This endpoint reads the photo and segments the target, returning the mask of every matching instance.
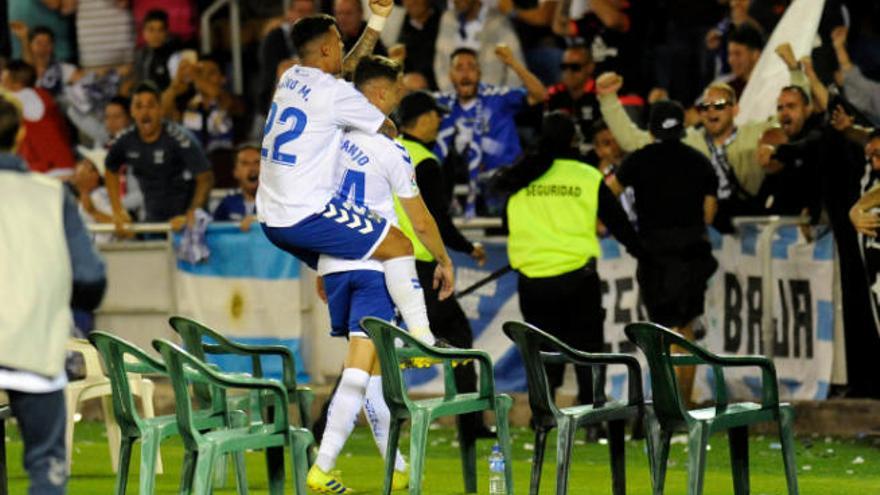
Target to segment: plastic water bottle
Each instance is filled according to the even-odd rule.
[[[499,445],[495,444],[489,457],[489,495],[506,495],[505,463],[505,459]]]

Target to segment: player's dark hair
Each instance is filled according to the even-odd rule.
[[[55,39],[55,35],[52,29],[47,26],[43,25],[37,25],[31,29],[28,35],[28,42],[32,42],[37,36],[44,35],[48,36],[54,44]]]
[[[369,55],[360,59],[355,69],[353,77],[353,82],[356,87],[361,88],[367,83],[375,79],[385,79],[395,83],[402,72],[402,66],[396,62],[386,57],[377,55]]]
[[[0,95],[0,150],[5,151],[10,151],[15,144],[16,137],[21,124],[21,116],[19,108],[11,101]]]
[[[293,26],[291,33],[291,39],[297,53],[302,53],[308,44],[326,34],[336,23],[334,18],[326,14],[317,14],[304,17],[298,20]]]
[[[751,49],[760,51],[764,48],[766,41],[764,34],[758,27],[749,23],[744,23],[732,30],[728,37],[728,42],[743,45]]]
[[[8,71],[12,80],[26,87],[33,87],[36,82],[36,72],[34,67],[20,59],[15,59],[10,61],[6,65],[5,70]]]
[[[140,83],[136,86],[132,92],[132,99],[136,96],[140,94],[146,93],[153,94],[157,100],[161,100],[161,93],[155,83],[149,80],[147,80]]]
[[[477,60],[479,60],[478,53],[477,51],[471,48],[467,47],[459,47],[454,50],[450,56],[450,61],[454,60],[458,56],[464,54],[473,56]]]
[[[167,29],[169,24],[169,19],[168,15],[164,10],[154,9],[147,12],[145,16],[143,21],[143,25],[144,25],[150,22],[157,21],[162,23],[165,29]]]

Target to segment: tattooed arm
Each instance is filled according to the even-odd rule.
[[[369,5],[372,15],[365,30],[355,45],[343,59],[342,66],[342,76],[346,79],[350,79],[359,60],[363,57],[372,53],[376,44],[379,39],[385,19],[390,15],[394,4],[392,0],[370,0]]]

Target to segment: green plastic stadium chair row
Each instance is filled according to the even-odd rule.
[[[305,479],[313,437],[307,429],[290,425],[287,405],[295,405],[299,412],[301,424],[308,424],[308,413],[313,397],[312,391],[295,383],[295,364],[289,350],[281,346],[249,346],[230,341],[218,333],[190,320],[174,317],[170,324],[182,337],[186,350],[168,341],[156,340],[152,344],[162,356],[162,363],[125,340],[105,332],[93,332],[89,338],[102,356],[112,387],[113,410],[122,434],[115,494],[126,494],[128,472],[133,444],[140,438],[142,451],[138,494],[154,493],[156,459],[160,442],[172,436],[181,435],[186,451],[180,493],[211,494],[215,471],[225,467],[224,457],[229,454],[235,463],[238,494],[248,493],[243,453],[247,450],[265,450],[270,493],[285,493],[284,450],[290,449],[296,494],[305,494]],[[134,399],[129,389],[128,373],[155,374],[169,376],[174,391],[176,411],[174,415],[143,419],[137,412]],[[251,375],[222,373],[205,361],[206,354],[234,354],[252,357]],[[260,359],[264,355],[281,357],[284,372],[282,381],[263,379]],[[244,397],[229,397],[229,390],[246,390]]]
[[[579,426],[608,423],[612,476],[612,490],[615,495],[625,494],[624,424],[630,420],[643,421],[647,433],[646,440],[654,495],[663,493],[671,437],[676,431],[688,434],[688,495],[702,495],[708,439],[713,432],[727,430],[729,439],[735,495],[749,494],[748,426],[755,423],[773,421],[778,423],[789,495],[798,495],[793,434],[793,408],[779,401],[775,368],[771,360],[760,356],[722,356],[711,353],[661,326],[649,323],[633,323],[624,328],[626,335],[647,357],[653,402],[646,402],[643,397],[640,365],[632,355],[587,353],[573,349],[552,336],[526,323],[509,322],[504,324],[503,330],[516,345],[526,368],[529,396],[535,427],[535,448],[533,456],[530,495],[538,493],[547,434],[554,427],[560,428],[557,443],[557,495],[566,494],[574,433]],[[606,401],[598,383],[594,381],[595,404],[560,408],[554,405],[543,364],[550,361],[592,366],[623,365],[627,367],[629,382],[626,401]],[[709,365],[714,373],[715,407],[687,410],[680,394],[674,368],[685,365]],[[761,403],[745,402],[729,403],[723,372],[724,367],[758,366],[763,374]],[[688,354],[672,354],[671,346],[683,347]]]

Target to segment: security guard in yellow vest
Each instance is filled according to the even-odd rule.
[[[496,188],[510,194],[506,211],[509,230],[508,253],[511,266],[519,273],[518,288],[521,313],[526,321],[554,335],[573,347],[588,352],[602,352],[604,312],[601,305],[601,292],[596,263],[601,253],[597,230],[598,218],[635,258],[640,256],[642,249],[635,232],[616,198],[603,182],[603,175],[595,168],[577,160],[575,124],[569,116],[560,112],[552,112],[544,118],[538,151],[501,175],[496,182]],[[591,403],[593,399],[591,367],[576,367],[579,389],[578,398],[581,403]],[[562,384],[563,365],[547,365],[548,378],[553,392]]]
[[[438,225],[444,243],[448,248],[468,254],[481,265],[485,262],[486,256],[483,245],[468,241],[455,227],[449,214],[449,198],[444,195],[444,180],[440,162],[430,149],[437,135],[442,113],[449,110],[439,105],[428,92],[416,91],[403,98],[397,110],[397,118],[402,135],[397,139],[407,150],[412,160],[420,193],[428,209]],[[433,288],[433,272],[436,264],[432,256],[415,236],[411,224],[397,201],[395,205],[400,229],[412,240],[417,270],[424,292],[430,325],[436,337],[444,339],[457,348],[469,348],[473,347],[473,337],[469,321],[454,296],[441,301],[437,296],[437,290]],[[470,438],[487,436],[491,434],[484,424],[480,413],[461,416],[462,433]],[[458,390],[464,392],[476,391],[476,373],[472,364],[456,367],[455,373]]]

